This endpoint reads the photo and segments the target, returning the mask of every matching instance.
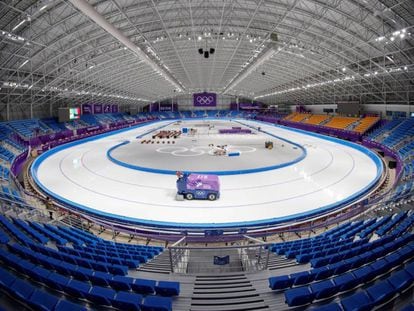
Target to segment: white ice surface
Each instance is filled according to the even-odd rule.
[[[323,139],[292,131],[289,129],[240,120],[241,122],[254,126],[259,126],[264,130],[302,145],[308,151],[305,159],[291,166],[271,171],[240,175],[220,176],[221,188],[221,198],[215,202],[197,200],[189,201],[175,201],[175,176],[143,172],[126,168],[115,164],[106,157],[106,153],[109,148],[125,140],[133,140],[136,136],[163,124],[149,125],[92,141],[65,149],[50,156],[40,164],[37,174],[39,182],[52,193],[80,205],[102,212],[144,220],[185,223],[226,223],[272,219],[307,212],[336,203],[367,187],[376,178],[377,170],[375,163],[365,154],[353,148]]]

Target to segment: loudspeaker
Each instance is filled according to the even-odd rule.
[[[209,52],[208,51],[204,51],[204,58],[209,58]]]
[[[276,42],[278,41],[278,37],[277,33],[271,33],[270,37],[271,41]]]
[[[215,50],[215,48],[210,48],[210,54],[214,54]]]
[[[397,162],[395,161],[389,161],[388,167],[390,168],[388,169],[395,169],[397,165]]]
[[[199,54],[203,54],[203,49],[201,48],[198,49]]]

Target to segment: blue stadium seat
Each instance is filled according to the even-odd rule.
[[[313,281],[315,276],[315,275],[309,273],[309,271],[303,271],[301,272],[290,274],[290,278],[293,279],[293,285],[301,285],[306,284]]]
[[[94,273],[94,271],[90,269],[78,266],[75,270],[71,270],[71,274],[79,280],[87,281],[90,280]]]
[[[375,275],[375,274],[373,270],[370,266],[365,266],[361,267],[352,271],[352,272],[355,277],[356,280],[357,278],[358,283],[365,283],[372,279]]]
[[[372,308],[372,302],[370,298],[363,290],[341,300],[341,304],[343,308],[344,311],[370,311]]]
[[[29,297],[32,295],[36,288],[29,283],[20,279],[16,279],[10,287],[9,289],[10,293],[18,299],[25,301],[29,300]]]
[[[413,303],[411,303],[403,307],[400,311],[414,311],[414,307]]]
[[[366,292],[367,292],[371,299],[374,305],[378,305],[386,301],[392,297],[396,292],[394,289],[387,280],[383,280],[367,288]]]
[[[111,274],[99,271],[95,271],[93,274],[89,275],[89,278],[92,283],[96,285],[104,286],[105,287],[109,286],[109,283],[112,277],[112,275]]]
[[[66,292],[76,297],[83,298],[87,298],[87,294],[88,294],[91,288],[91,286],[87,283],[73,279],[69,281],[64,290]]]
[[[333,270],[333,274],[338,275],[351,269],[352,265],[348,260],[344,260],[344,261],[337,262],[329,265],[329,268]]]
[[[156,281],[152,280],[142,279],[135,279],[133,283],[131,285],[132,290],[139,293],[144,294],[150,294],[154,293],[155,289]]]
[[[37,266],[33,268],[29,274],[30,277],[35,280],[42,283],[46,283],[46,281],[51,273],[52,273],[51,271],[43,268],[39,266]]]
[[[155,291],[157,295],[166,296],[178,296],[180,292],[180,283],[178,282],[164,281],[159,281],[157,285],[155,287]]]
[[[314,296],[306,285],[302,287],[299,287],[286,290],[284,293],[285,297],[285,301],[290,307],[293,306],[298,306],[306,304],[311,303],[314,298]]]
[[[68,284],[71,280],[70,278],[52,272],[47,278],[45,281],[48,286],[52,288],[54,288],[61,291],[65,291],[66,288]]]
[[[323,267],[317,268],[311,270],[310,272],[311,276],[314,276],[314,279],[317,280],[321,280],[329,277],[333,275],[334,271],[334,270],[329,267],[325,267],[327,266]]]
[[[141,304],[140,306],[142,311],[171,311],[172,309],[172,303],[171,298],[167,297],[149,296],[147,296]]]
[[[127,291],[131,290],[131,285],[134,281],[134,279],[130,277],[120,276],[116,275],[111,279],[109,281],[111,287],[117,290],[123,290]]]
[[[352,273],[346,273],[341,275],[340,275],[333,278],[332,280],[337,287],[339,292],[345,291],[355,287],[358,283],[356,279]]]
[[[400,249],[399,249],[397,253],[401,256],[401,260],[404,261],[408,259],[413,257],[414,255],[414,248],[408,247],[404,247]]]
[[[328,280],[312,283],[310,286],[312,293],[313,294],[315,299],[321,299],[326,298],[333,295],[338,291],[338,287],[336,286],[332,280],[328,279]]]
[[[87,295],[87,299],[97,304],[102,305],[110,306],[112,305],[111,301],[115,298],[116,292],[116,291],[112,289],[99,286],[93,286]]]
[[[119,291],[116,295],[111,301],[113,306],[121,310],[135,311],[139,311],[140,309],[140,305],[142,302],[142,296],[138,294],[129,292]]]
[[[8,289],[14,282],[17,278],[6,270],[0,267],[0,287],[4,289]]]
[[[410,286],[413,282],[414,281],[414,277],[412,276],[407,272],[404,269],[394,273],[387,279],[390,284],[392,285],[395,290],[400,292],[404,290]]]
[[[57,304],[59,300],[59,298],[53,295],[48,293],[41,290],[35,290],[28,300],[29,304],[37,310],[47,311],[54,310],[54,308]]]
[[[283,289],[288,288],[292,286],[294,280],[289,277],[290,276],[285,275],[284,276],[280,276],[272,277],[269,278],[269,287],[273,290]]]
[[[53,311],[87,311],[86,307],[80,304],[76,304],[71,302],[67,300],[61,299],[57,304],[54,309]]]
[[[406,266],[404,270],[409,273],[413,278],[414,276],[414,262],[412,262],[407,265]]]

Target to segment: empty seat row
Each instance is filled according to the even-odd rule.
[[[155,256],[154,255],[158,254],[158,251],[136,250],[129,250],[109,248],[101,247],[102,248],[97,247],[83,246],[75,246],[74,249],[81,252],[85,252],[93,254],[116,257],[130,258],[135,260],[139,260],[142,264]]]
[[[69,235],[76,237],[79,240],[81,240],[88,244],[94,245],[94,244],[98,243],[98,240],[93,238],[89,237],[89,235],[81,233],[78,232],[62,226],[58,226],[57,229],[64,232]]]
[[[377,261],[333,278],[313,283],[307,286],[296,287],[285,291],[285,295],[286,303],[290,306],[296,306],[310,303],[315,300],[327,298],[336,294],[356,287],[372,280],[378,276],[383,274],[392,269],[401,265],[404,261],[413,257],[414,255],[414,245],[410,244],[400,250]],[[414,281],[414,277],[409,279],[409,285]]]
[[[42,225],[36,222],[33,222],[29,221],[29,225],[42,234],[48,237],[52,240],[56,242],[57,245],[65,245],[69,242],[67,240],[61,237],[55,233],[49,230]]]
[[[148,296],[144,298],[139,294],[121,291],[117,292],[111,289],[99,286],[89,286],[85,283],[79,282],[75,280],[68,279],[66,284],[61,282],[55,283],[50,279],[51,284],[55,290],[59,290],[77,298],[86,299],[96,304],[115,307],[121,310],[164,311],[172,310],[172,302],[170,297]],[[38,288],[27,281],[19,278],[4,269],[0,268],[0,287],[10,293],[13,297],[38,310],[51,310],[55,311],[66,310],[74,311],[79,310],[87,310],[82,304],[76,304],[65,299],[61,299],[56,296]]]
[[[303,251],[295,256],[298,263],[306,263],[310,261],[318,260],[320,258],[324,258],[328,255],[332,263],[336,257],[345,252],[358,247],[362,245],[367,243],[366,239],[355,241],[356,242],[351,241],[343,243],[337,243],[336,246],[325,248],[318,250],[315,249],[307,251]],[[289,255],[285,257],[290,258]],[[333,256],[335,258],[330,258]]]
[[[26,232],[35,239],[42,244],[45,244],[50,240],[42,234],[37,231],[31,227],[24,221],[20,219],[17,219],[13,218],[13,222],[23,229]]]
[[[28,236],[23,233],[12,223],[6,217],[2,215],[0,215],[0,224],[4,226],[14,237],[22,243],[26,245],[29,242],[31,242],[31,240]]]
[[[47,276],[51,276],[56,280],[62,280],[66,282],[69,278],[63,276],[70,276],[81,282],[86,281],[99,286],[111,287],[115,290],[121,290],[134,291],[141,294],[158,294],[166,296],[170,296],[179,295],[180,290],[178,282],[171,282],[161,281],[157,283],[156,281],[147,279],[139,279],[98,271],[68,263],[62,262],[52,258],[46,259],[41,254],[36,258],[28,253],[24,253],[16,252],[23,257],[32,261],[34,264],[2,250],[0,250],[0,258],[8,264],[14,267],[16,265],[25,265],[24,271],[34,279],[41,281],[46,281]],[[20,246],[11,246],[11,250],[16,250]],[[57,273],[51,271],[56,270]],[[44,268],[37,265],[42,265]]]
[[[52,267],[61,266],[65,264],[65,263],[80,266],[99,271],[106,272],[110,272],[114,274],[121,275],[126,275],[128,271],[128,267],[114,264],[109,264],[98,262],[67,254],[61,253],[52,249],[43,246],[30,243],[29,245],[32,249],[27,248],[18,244],[8,244],[9,249],[14,252],[17,253],[25,258],[27,258],[34,262],[37,262],[43,265]]]
[[[410,263],[404,268],[394,272],[387,278],[379,281],[365,289],[359,291],[348,297],[341,299],[340,304],[345,311],[358,310],[371,310],[375,307],[384,304],[392,298],[410,288],[414,281],[414,263]],[[341,310],[338,303],[332,303],[319,309],[320,310]]]
[[[391,240],[388,244],[381,245],[377,248],[370,251],[367,251],[360,255],[318,268],[315,268],[309,271],[305,271],[294,273],[289,275],[277,276],[269,278],[269,287],[275,290],[285,289],[294,286],[306,284],[315,281],[325,279],[334,275],[338,275],[342,273],[361,266],[367,263],[369,263],[389,253],[394,251],[405,244],[410,243],[413,239],[413,235],[408,234],[395,240]],[[410,248],[404,249],[404,256],[411,252],[411,248],[414,248],[414,244],[409,244]],[[382,244],[380,240],[377,244]]]
[[[108,263],[112,264],[123,265],[127,266],[130,268],[135,269],[139,267],[140,261],[133,258],[128,258],[116,256],[102,255],[90,253],[85,251],[77,250],[67,247],[62,246],[58,246],[59,251],[70,254],[75,256],[84,258],[97,261],[98,262]],[[141,261],[145,263],[145,260]]]
[[[379,228],[388,222],[392,217],[390,214],[379,219],[375,222],[361,231],[358,235],[361,238],[365,238],[367,237],[377,229]]]
[[[61,299],[56,296],[39,289],[30,283],[19,278],[8,271],[0,267],[0,289],[7,292],[11,296],[21,301],[27,305],[38,310],[68,311],[86,311],[87,309],[82,305],[73,303],[65,299]]]
[[[0,165],[0,179],[8,180],[10,176],[10,172],[8,168],[4,166]]]
[[[385,234],[393,227],[405,218],[407,217],[407,212],[403,212],[396,214],[390,221],[384,224],[380,227],[377,229],[375,233],[380,236],[382,236]]]
[[[369,243],[364,243],[356,246],[347,250],[341,251],[335,254],[331,254],[323,257],[314,258],[310,260],[311,266],[315,268],[323,266],[328,264],[332,264],[340,261],[346,259],[351,258],[358,255],[363,253],[374,249],[382,246],[389,245],[386,243],[390,243],[394,247],[398,247],[395,241],[401,241],[399,240],[392,241],[394,236],[387,236]],[[404,238],[410,241],[414,238],[413,235],[409,235]]]
[[[313,252],[332,249],[338,247],[351,243],[352,243],[352,239],[348,239],[332,241],[328,239],[326,240],[321,240],[315,243],[309,244],[296,245],[282,248],[278,247],[271,247],[277,254],[282,255],[284,254],[287,258],[293,258],[300,254],[307,254]]]
[[[85,242],[77,238],[73,235],[67,233],[52,225],[48,224],[44,224],[44,227],[53,232],[57,235],[69,241],[75,245],[83,245],[84,243]]]

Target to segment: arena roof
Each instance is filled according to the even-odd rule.
[[[55,103],[94,101],[143,104],[198,91],[210,91],[249,98],[271,103],[325,103],[343,100],[359,100],[365,103],[396,103],[407,104],[414,102],[413,78],[414,66],[414,6],[412,1],[402,0],[232,0],[42,0],[2,0],[0,6],[0,111],[11,105],[24,109],[29,104],[36,107]]]

